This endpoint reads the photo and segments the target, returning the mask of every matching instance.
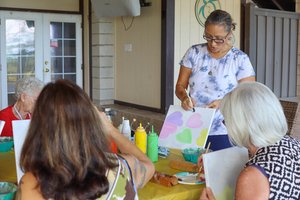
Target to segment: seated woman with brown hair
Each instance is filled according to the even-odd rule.
[[[84,91],[78,86],[66,80],[59,80],[45,86],[37,100],[35,109],[33,113],[28,133],[23,146],[20,159],[20,165],[25,173],[21,180],[18,194],[18,198],[25,199],[52,199],[59,200],[74,199],[78,200],[95,199],[110,199],[113,197],[116,199],[138,199],[137,194],[137,189],[143,187],[153,175],[154,171],[154,166],[148,158],[132,143],[126,138],[109,122],[104,113],[98,111]],[[107,138],[112,138],[117,145],[121,153],[120,155],[110,153],[109,143]]]

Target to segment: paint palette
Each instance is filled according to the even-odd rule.
[[[186,111],[180,106],[170,105],[169,109],[162,128],[159,137],[159,146],[164,146],[170,148],[181,149],[195,147],[204,147],[206,142],[209,131],[214,117],[215,109],[195,107],[195,112],[190,111]]]
[[[203,184],[205,182],[199,181],[197,177],[198,173],[182,172],[175,174],[174,177],[175,175],[178,179],[178,183],[182,184],[193,185]]]

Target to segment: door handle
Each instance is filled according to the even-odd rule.
[[[49,68],[44,68],[44,72],[48,73],[50,71]]]

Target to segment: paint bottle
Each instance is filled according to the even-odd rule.
[[[122,134],[130,140],[131,140],[131,132],[130,123],[128,119],[124,119],[122,125]]]
[[[124,118],[123,116],[122,119],[122,120],[118,127],[119,132],[122,133],[123,124]]]
[[[140,125],[136,130],[135,133],[135,143],[138,148],[144,153],[146,154],[147,146],[147,135],[145,129],[143,128],[141,122]]]
[[[157,162],[158,160],[158,135],[154,132],[154,128],[152,124],[152,129],[150,133],[150,130],[147,138],[147,155],[149,159],[153,162]]]

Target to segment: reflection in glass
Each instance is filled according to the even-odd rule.
[[[58,38],[62,38],[62,24],[64,23],[58,22],[51,22],[50,25],[50,39]]]
[[[35,76],[35,21],[31,20],[7,19],[5,22],[6,52],[7,74],[7,79],[8,103],[11,104],[15,101],[13,97],[15,92],[15,84],[17,80],[25,76],[25,74],[31,76]]]
[[[52,82],[53,81],[61,79],[63,79],[63,76],[60,74],[52,74],[51,77]]]
[[[74,40],[65,40],[64,43],[64,55],[67,56],[75,56],[76,54],[76,41]]]
[[[34,55],[35,51],[34,53],[34,42],[35,44],[34,34],[31,34],[27,36],[28,38],[26,39],[28,39],[26,43],[22,43],[22,38],[19,40],[21,41],[20,44],[20,50],[21,50],[20,54],[23,55]]]
[[[65,57],[64,60],[64,72],[67,73],[76,73],[76,58],[74,57]]]
[[[7,57],[7,73],[10,74],[15,74],[20,73],[20,69],[19,66],[20,60],[19,62],[20,57],[16,56],[10,56],[12,57]]]
[[[35,57],[23,57],[22,60],[22,73],[29,75],[34,75],[35,71]]]
[[[9,105],[15,104],[14,103],[16,100],[15,94],[8,94],[8,99]]]
[[[14,38],[14,39],[12,42],[11,39],[5,39],[10,42],[6,45],[6,54],[9,55],[18,55],[20,54],[20,50],[17,45],[20,43],[20,39],[17,37],[15,37],[15,39],[13,34],[8,34],[10,33],[6,34],[6,38]]]
[[[19,78],[19,76],[13,75],[9,76],[7,76],[7,90],[9,94],[14,93],[15,93],[15,88],[16,82]]]
[[[63,50],[62,41],[63,40],[58,40],[56,41],[57,45],[57,46],[52,45],[51,42],[50,40],[51,53],[50,51],[51,56],[62,56],[62,51],[63,53],[62,48]]]
[[[52,57],[51,60],[51,72],[56,73],[61,73],[63,72],[62,59],[61,57]]]
[[[75,23],[64,23],[64,38],[74,39],[76,38],[76,34]]]
[[[18,54],[25,55],[30,55],[34,54],[34,41],[35,43],[34,35],[35,29],[34,25],[34,21],[28,20],[19,20],[9,19],[7,20],[6,21],[6,54],[9,55],[20,55]]]
[[[66,79],[76,83],[76,74],[67,74],[63,77]]]
[[[68,79],[74,81],[76,84],[76,23],[70,23],[50,22],[50,33],[51,63],[51,80],[53,81],[59,79]]]

